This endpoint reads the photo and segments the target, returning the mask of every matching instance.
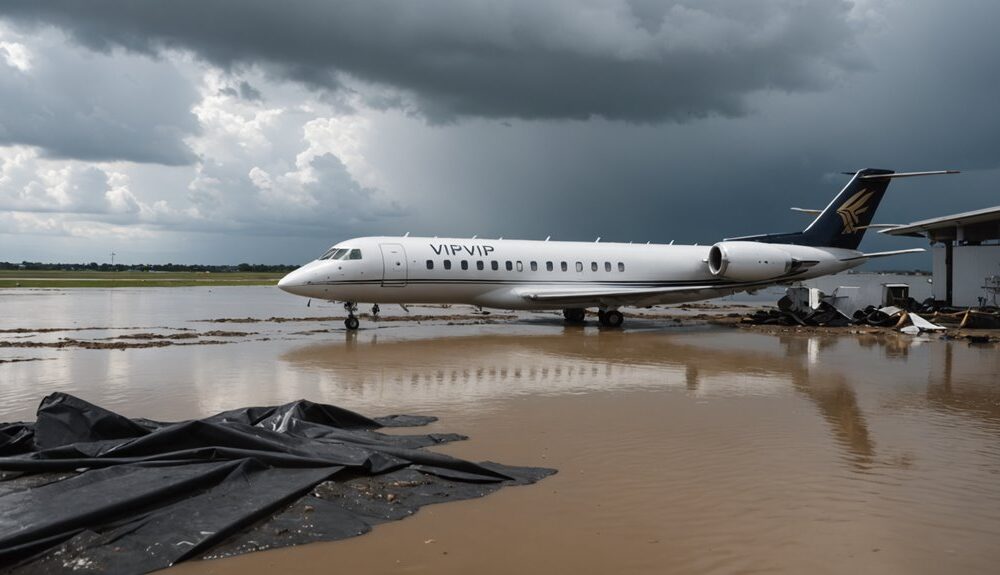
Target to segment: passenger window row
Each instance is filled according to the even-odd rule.
[[[503,266],[506,271],[524,271],[524,265],[522,261],[515,261],[507,260],[503,262]],[[496,271],[500,270],[501,262],[497,260],[491,260],[489,264],[491,270]],[[470,269],[470,260],[460,260],[459,265],[460,269],[465,270]],[[442,261],[443,270],[452,270],[452,262],[449,258]],[[485,262],[477,259],[474,263],[476,270],[485,270]],[[530,271],[538,271],[539,267],[538,262],[531,260],[528,264]],[[604,272],[612,272],[614,268],[611,262],[605,261],[603,265]],[[548,260],[545,264],[545,270],[550,272],[555,270],[554,262]],[[575,266],[576,272],[584,272],[584,262],[576,261]],[[435,269],[435,260],[429,259],[426,262],[426,269],[431,270]],[[567,261],[561,261],[559,267],[562,272],[568,271],[569,267]],[[596,272],[600,270],[599,262],[591,262],[591,271]],[[625,264],[622,262],[617,262],[617,272],[625,272]]]

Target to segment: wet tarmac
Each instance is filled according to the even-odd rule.
[[[233,407],[283,403],[299,398],[337,404],[365,413],[433,414],[441,420],[426,429],[468,434],[472,439],[434,449],[462,457],[558,468],[560,473],[534,486],[512,488],[482,499],[428,507],[409,520],[381,526],[361,538],[178,566],[178,573],[305,573],[337,571],[360,573],[726,573],[741,572],[820,573],[992,573],[1000,560],[1000,350],[997,346],[890,334],[840,335],[766,334],[664,318],[630,319],[622,331],[564,326],[558,314],[474,314],[470,308],[413,308],[409,319],[364,320],[357,334],[345,333],[336,305],[303,302],[266,287],[112,290],[6,290],[0,293],[0,342],[32,342],[54,346],[0,347],[0,421],[31,419],[38,400],[50,391],[65,391],[132,416],[166,419],[195,418]],[[155,347],[55,346],[68,339],[83,342],[173,342]]]

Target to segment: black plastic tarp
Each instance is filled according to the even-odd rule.
[[[428,451],[424,447],[465,438],[457,434],[391,435],[378,432],[379,428],[425,425],[436,418],[417,416],[394,416],[372,419],[344,409],[303,400],[280,406],[246,408],[224,412],[205,419],[170,423],[124,417],[67,394],[55,393],[42,400],[35,423],[0,423],[0,569],[18,573],[142,573],[192,558],[211,558],[315,541],[342,539],[364,533],[377,523],[406,517],[425,504],[483,496],[505,485],[533,483],[554,470],[471,462]]]

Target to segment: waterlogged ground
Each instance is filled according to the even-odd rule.
[[[360,573],[733,573],[992,573],[1000,560],[1000,352],[996,346],[889,334],[838,335],[766,334],[704,324],[697,309],[660,311],[678,317],[630,319],[624,331],[566,327],[556,314],[475,314],[468,308],[385,309],[390,316],[377,323],[365,320],[356,335],[343,331],[341,308],[288,296],[272,288],[235,287],[114,290],[0,290],[0,421],[30,418],[40,397],[54,390],[68,391],[131,416],[170,419],[198,417],[232,407],[280,403],[299,398],[335,403],[373,415],[401,412],[435,414],[442,420],[427,430],[465,433],[472,439],[438,448],[462,457],[559,468],[560,473],[534,486],[507,490],[481,500],[435,506],[357,539],[178,566],[178,573],[304,573],[338,571]]]

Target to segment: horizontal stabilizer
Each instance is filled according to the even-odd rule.
[[[839,261],[854,261],[858,260],[893,256],[898,255],[914,253],[921,253],[927,251],[922,248],[913,248],[911,249],[897,250],[881,252],[874,252],[848,258],[843,258]]]
[[[793,207],[789,210],[810,215],[819,215],[823,210],[817,209],[811,209],[803,208]]]
[[[857,176],[864,180],[898,178],[937,175],[944,175],[961,173],[957,170],[940,170],[938,171],[908,172],[884,174],[874,174]]]

